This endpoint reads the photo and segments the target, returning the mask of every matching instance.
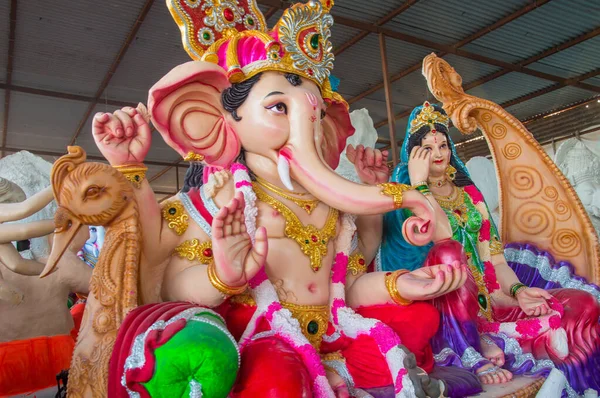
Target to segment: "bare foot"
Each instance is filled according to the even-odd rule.
[[[419,398],[424,398],[428,397],[435,398],[439,398],[444,397],[445,386],[443,382],[436,379],[431,378],[424,370],[417,366],[416,359],[413,353],[408,350],[404,346],[400,345],[400,347],[407,355],[404,361],[404,365],[413,384],[415,391],[415,396]]]
[[[511,372],[493,365],[494,364],[487,364],[478,369],[476,373],[480,380],[482,384],[498,384],[505,383],[511,380],[513,376]]]
[[[485,335],[480,335],[481,354],[496,366],[501,367],[505,364],[505,359],[504,352],[496,345],[492,339]]]

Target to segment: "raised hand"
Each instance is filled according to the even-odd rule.
[[[94,116],[92,128],[93,137],[99,150],[111,165],[120,165],[143,162],[148,152],[151,142],[151,130],[146,108],[143,104],[139,104],[137,108],[126,107],[113,113],[98,113]]]
[[[265,264],[268,250],[268,243],[266,231],[264,227],[257,228],[254,247],[246,230],[244,218],[245,201],[242,192],[237,192],[235,196],[227,206],[222,207],[212,221],[212,247],[217,275],[222,282],[229,286],[234,287],[242,286],[252,279]]]
[[[520,307],[528,316],[542,316],[548,314],[550,311],[550,307],[546,300],[552,300],[553,296],[543,289],[531,287],[521,290],[516,297]]]
[[[360,179],[364,184],[374,185],[387,182],[389,177],[389,170],[386,163],[386,160],[388,156],[388,151],[382,151],[369,147],[365,148],[363,145],[359,145],[355,148],[351,145],[347,145],[346,154],[349,161],[355,165],[355,168]]]
[[[430,300],[451,292],[463,286],[467,278],[468,272],[466,263],[461,265],[457,260],[451,266],[446,264],[423,267],[411,272],[400,276],[397,281],[397,287],[399,292],[402,297],[410,300]]]
[[[419,146],[415,146],[411,151],[409,158],[408,164],[408,168],[411,185],[419,182],[427,181],[429,176],[430,160],[431,152]]]

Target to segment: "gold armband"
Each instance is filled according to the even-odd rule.
[[[179,236],[183,235],[186,231],[189,225],[189,217],[184,208],[183,204],[179,200],[175,200],[166,203],[162,208],[162,216],[167,222],[167,226],[172,230]]]
[[[490,241],[489,245],[490,249],[490,253],[493,257],[493,255],[504,254],[504,250],[502,242],[496,237],[494,235]]]
[[[398,209],[402,207],[403,199],[403,193],[413,189],[408,185],[404,184],[390,183],[383,183],[378,185],[382,190],[381,194],[386,196],[390,196],[393,198],[395,209]]]
[[[230,296],[240,294],[245,292],[248,287],[248,283],[241,286],[235,287],[230,286],[222,282],[219,278],[216,272],[216,268],[214,262],[211,262],[207,268],[208,277],[211,284],[220,292],[226,296]]]
[[[180,258],[184,258],[190,261],[198,261],[202,264],[208,264],[213,260],[212,251],[212,244],[211,240],[202,242],[198,239],[194,238],[195,239],[187,240],[185,241],[175,248],[175,252]]]
[[[128,181],[130,181],[133,186],[139,189],[145,177],[147,169],[146,165],[140,164],[129,164],[131,165],[114,166],[114,168],[123,174]]]
[[[357,252],[350,256],[348,262],[347,272],[351,272],[354,277],[359,274],[367,271],[367,265],[363,255],[359,252]]]
[[[403,298],[400,294],[397,288],[397,279],[402,275],[411,271],[405,270],[397,270],[397,271],[386,273],[385,280],[385,284],[389,294],[394,303],[404,306],[410,305],[414,301]]]

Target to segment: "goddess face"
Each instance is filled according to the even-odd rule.
[[[600,217],[600,184],[596,182],[592,181],[585,181],[578,184],[575,189],[585,209],[592,215],[596,217]]]
[[[430,176],[437,177],[444,175],[447,167],[450,162],[451,153],[446,135],[442,133],[438,132],[434,134],[430,133],[425,135],[421,141],[421,146],[426,150],[430,152]]]

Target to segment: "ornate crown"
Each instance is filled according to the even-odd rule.
[[[334,57],[330,40],[330,29],[333,24],[333,18],[328,13],[333,5],[333,0],[311,1],[305,4],[296,4],[287,9],[272,30],[268,30],[264,17],[258,8],[255,0],[167,0],[167,4],[173,17],[180,28],[184,47],[192,59],[216,63],[225,69],[230,82],[235,83],[243,81],[263,71],[278,71],[297,74],[309,79],[319,86],[324,98],[342,102],[342,98],[332,90],[329,76],[333,66]]]
[[[434,106],[432,106],[427,100],[423,105],[420,113],[414,117],[414,118],[411,122],[409,133],[412,134],[416,132],[424,126],[429,126],[431,133],[436,134],[435,123],[444,125],[447,128],[449,125],[449,117],[445,114],[435,110]]]

